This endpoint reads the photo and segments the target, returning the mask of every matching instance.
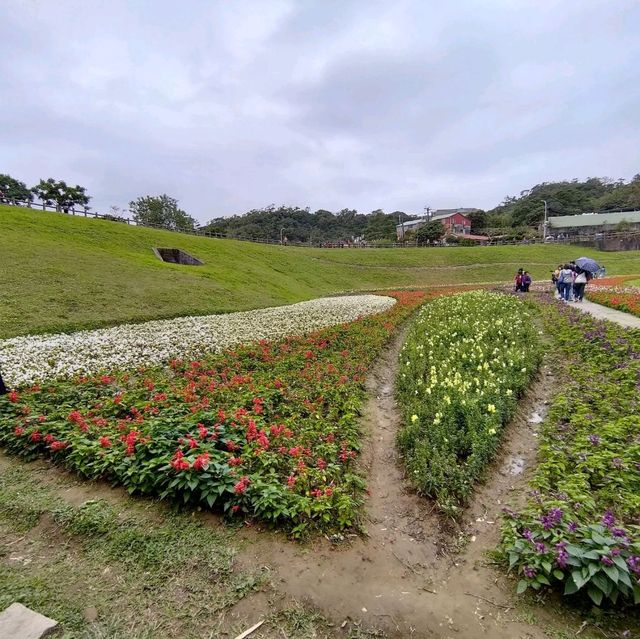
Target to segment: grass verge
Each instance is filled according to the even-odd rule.
[[[285,304],[341,292],[468,283],[510,281],[518,267],[528,268],[535,280],[548,280],[554,265],[584,254],[604,262],[611,274],[637,273],[637,252],[603,254],[594,250],[553,245],[533,246],[429,248],[421,249],[315,249],[273,246],[227,240],[203,238],[97,220],[0,205],[0,270],[7,285],[0,292],[0,339],[22,334],[67,331],[179,316],[229,312]],[[164,263],[153,255],[152,247],[177,247],[203,260],[204,266],[194,267]]]

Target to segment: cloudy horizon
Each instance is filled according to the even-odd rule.
[[[405,0],[392,3],[373,1],[240,0],[233,2],[166,2],[5,0],[0,7],[0,121],[2,128],[0,171],[31,184],[49,176],[86,186],[95,210],[106,211],[112,205],[123,207],[140,195],[167,193],[200,222],[273,204],[319,208],[421,212],[424,208],[476,207],[488,209],[540,182],[592,177],[630,178],[640,171],[640,36],[640,4],[636,0],[584,1],[465,0],[451,4]]]

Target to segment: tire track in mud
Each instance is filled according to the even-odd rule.
[[[487,565],[484,552],[495,547],[499,537],[499,520],[504,503],[523,500],[526,481],[534,462],[537,448],[536,430],[550,396],[553,378],[548,366],[544,365],[505,431],[502,449],[458,524],[448,522],[436,513],[432,502],[417,495],[408,486],[395,446],[395,436],[402,420],[394,398],[394,382],[398,367],[398,356],[408,328],[404,327],[369,374],[367,385],[369,397],[363,409],[362,426],[366,441],[362,462],[367,470],[369,494],[365,508],[366,536],[348,536],[344,543],[333,544],[323,539],[304,545],[286,542],[276,534],[247,532],[243,534],[249,546],[240,558],[241,563],[266,564],[272,569],[273,585],[281,593],[314,606],[336,624],[353,623],[360,627],[381,629],[388,637],[455,637],[473,639],[484,633],[496,639],[528,638],[540,639],[546,636],[542,629],[516,621],[514,585],[502,572]]]

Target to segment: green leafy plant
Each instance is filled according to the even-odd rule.
[[[503,427],[515,410],[518,398],[537,369],[540,359],[539,337],[529,308],[513,296],[478,291],[438,299],[424,306],[414,324],[401,351],[397,390],[404,417],[404,425],[398,436],[398,444],[411,480],[420,492],[436,498],[440,510],[454,515],[472,492],[473,486],[497,451]]]
[[[637,521],[640,508],[640,423],[638,416],[638,386],[640,379],[640,334],[608,322],[603,322],[552,300],[548,294],[537,298],[546,325],[554,340],[554,346],[565,358],[559,386],[562,390],[556,395],[540,431],[539,465],[531,482],[532,490],[528,503],[519,513],[507,509],[502,529],[501,556],[520,577],[518,591],[545,586],[561,587],[565,595],[586,596],[596,605],[640,602],[640,528]]]

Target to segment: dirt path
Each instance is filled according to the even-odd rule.
[[[619,324],[628,328],[640,328],[640,318],[627,313],[585,300],[580,303],[572,303],[571,306],[583,312],[589,313],[598,319],[608,320]]]
[[[381,628],[388,637],[455,637],[473,639],[485,633],[494,638],[540,638],[546,636],[542,629],[516,620],[513,582],[486,564],[483,554],[497,544],[500,513],[505,503],[513,503],[513,495],[521,495],[536,452],[536,429],[546,408],[551,386],[551,374],[545,367],[508,428],[500,458],[488,473],[489,480],[480,487],[460,526],[443,521],[433,510],[431,502],[414,494],[407,486],[396,452],[394,439],[401,420],[393,396],[398,354],[405,335],[401,333],[375,367],[368,381],[370,397],[364,409],[363,424],[369,440],[364,462],[368,466],[370,494],[366,508],[367,538],[352,537],[338,544],[323,540],[304,546],[285,541],[281,536],[254,532],[244,533],[249,548],[240,558],[241,562],[266,564],[271,568],[275,587],[285,594],[313,605],[336,624],[360,624],[366,628]]]

